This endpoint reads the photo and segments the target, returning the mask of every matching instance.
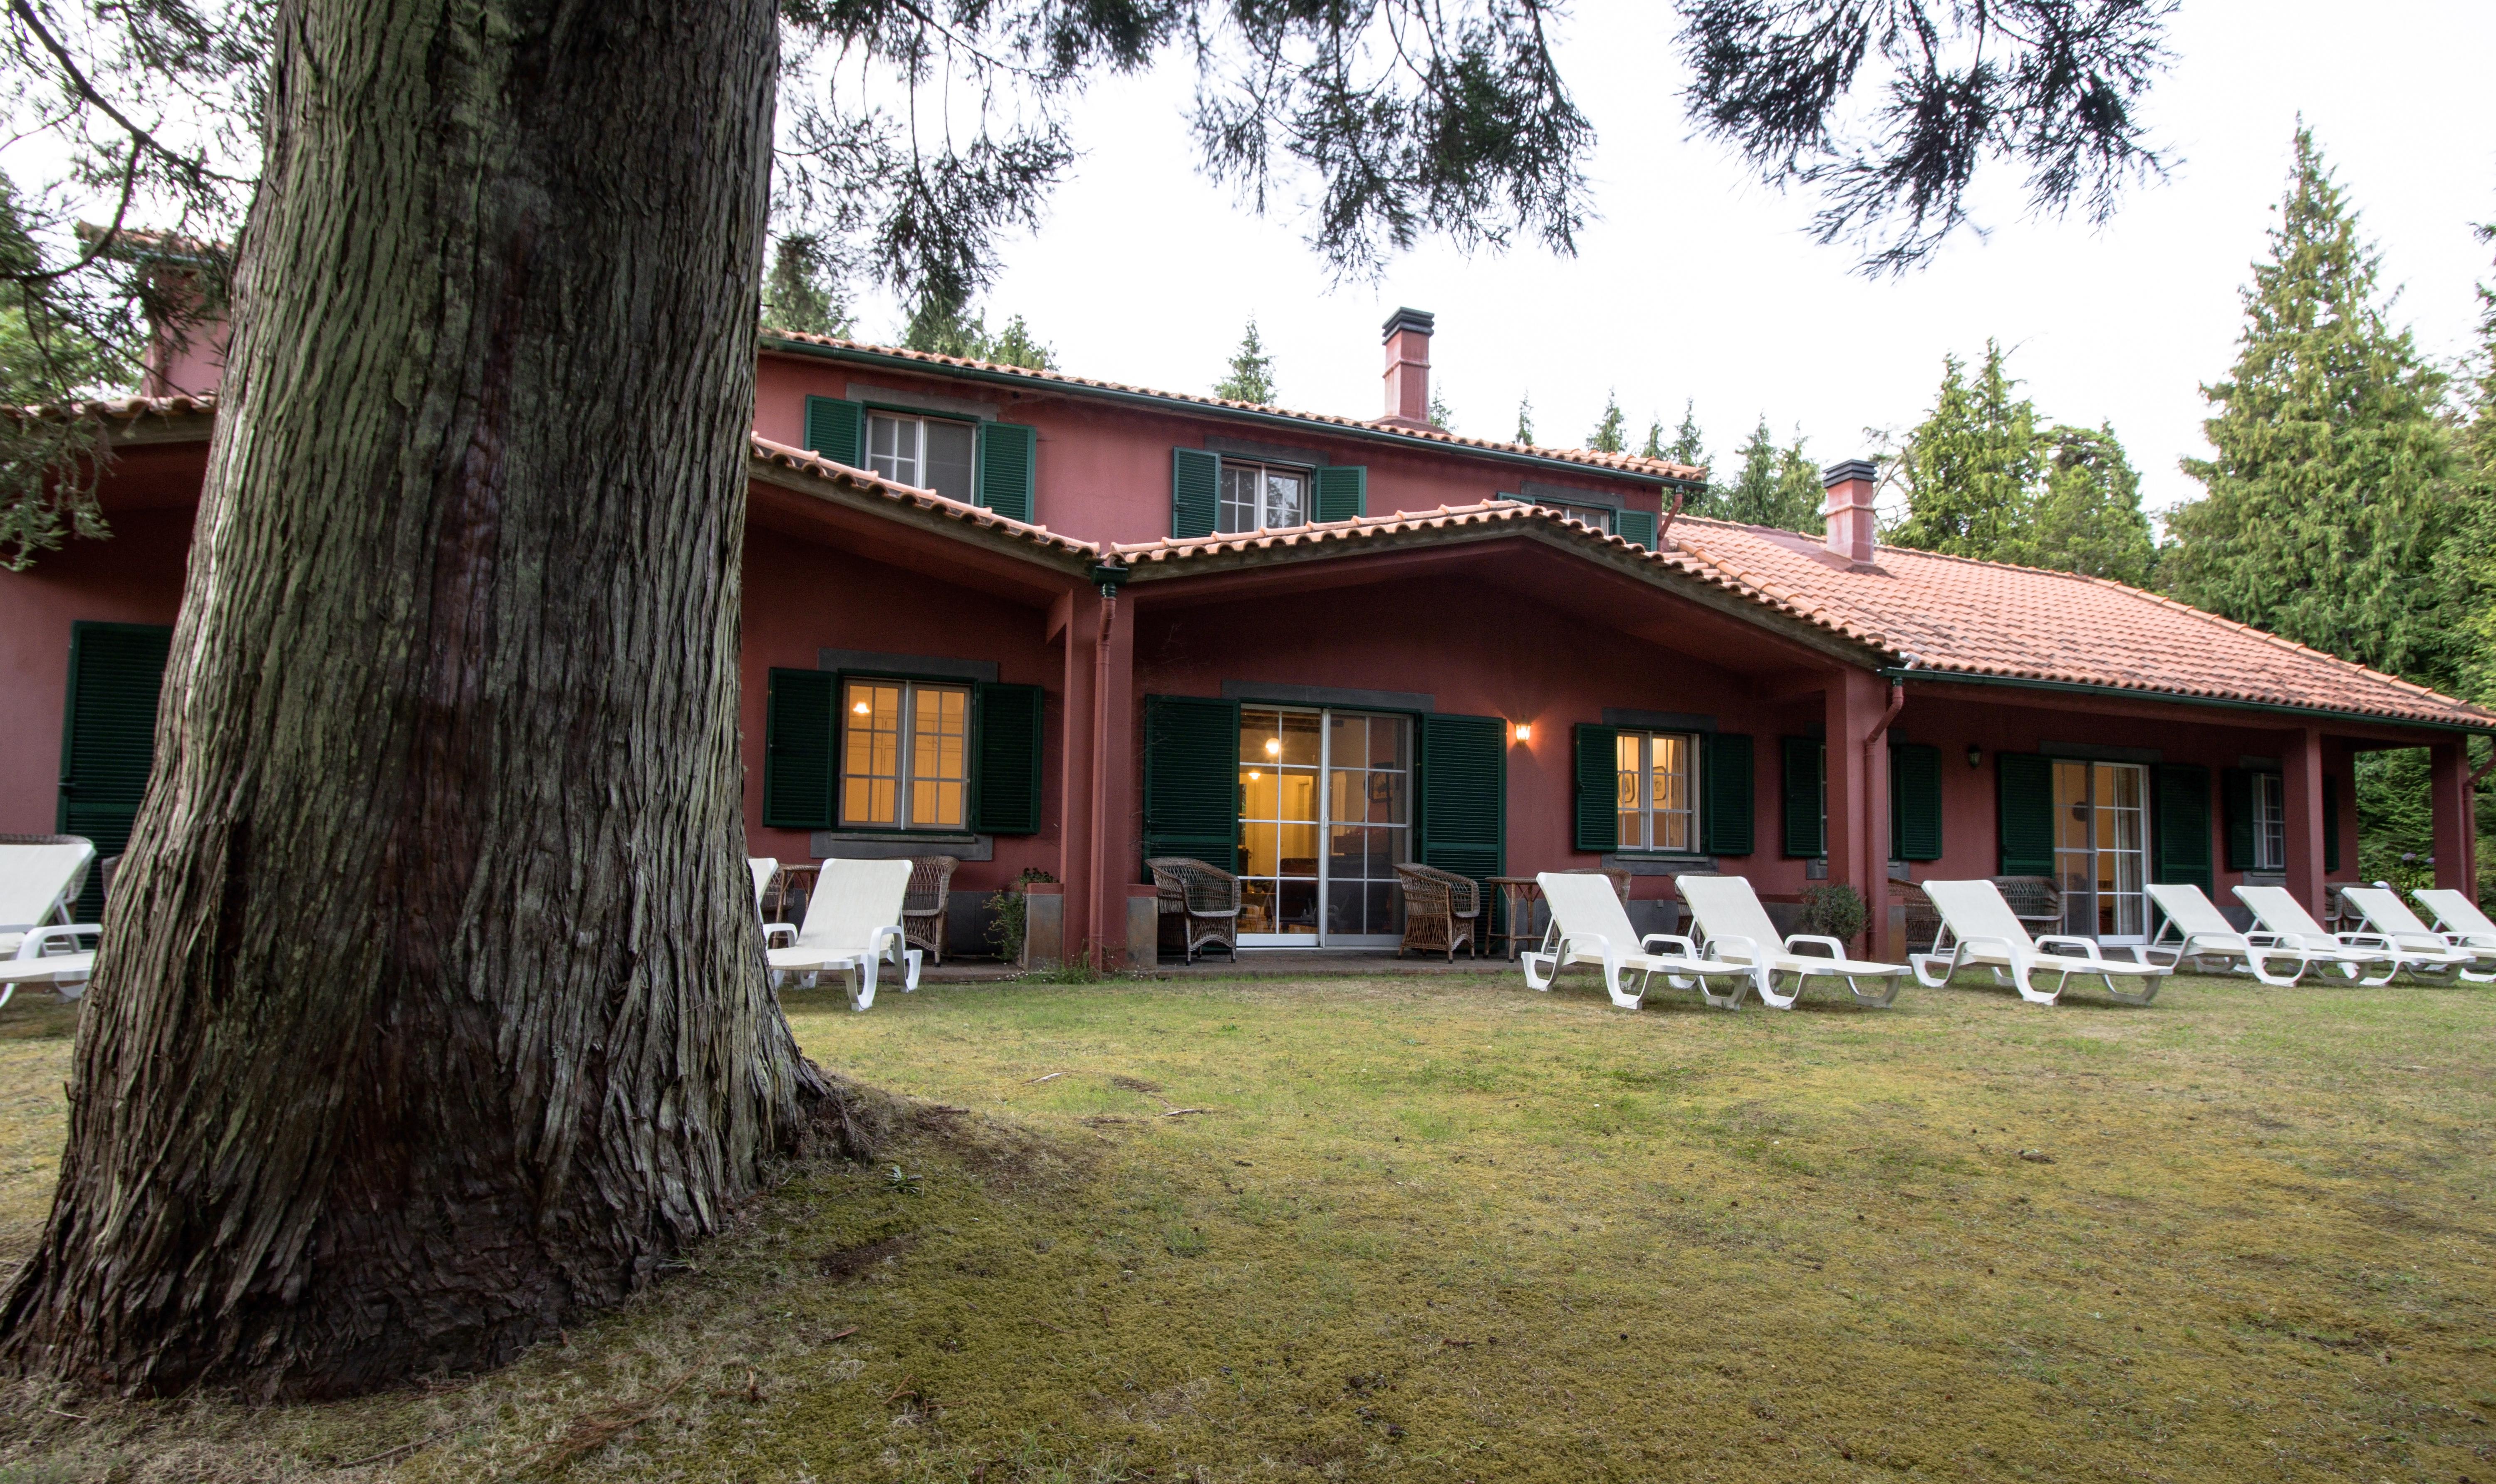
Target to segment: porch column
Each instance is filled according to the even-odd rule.
[[[1832,678],[1825,693],[1827,842],[1830,882],[1853,885],[1863,899],[1867,911],[1866,951],[1877,953],[1886,947],[1887,910],[1886,870],[1889,827],[1886,748],[1865,745],[1877,738],[1886,722],[1888,687],[1873,673],[1850,666]]]
[[[1089,586],[1076,589],[1058,602],[1062,617],[1051,618],[1063,645],[1059,854],[1055,873],[1062,885],[1063,939],[1065,958],[1070,963],[1081,957],[1088,932],[1092,898],[1090,873],[1095,807],[1093,727],[1097,711],[1095,636],[1099,631],[1101,597]]]
[[[2283,784],[2285,814],[2285,862],[2288,890],[2320,921],[2324,915],[2324,887],[2325,883],[2322,733],[2310,726],[2289,734],[2283,756]]]
[[[2459,741],[2434,744],[2430,751],[2430,790],[2436,887],[2460,890],[2475,896],[2474,862],[2475,839],[2473,798],[2466,743]]]
[[[1139,831],[1134,806],[1133,645],[1131,616],[1112,584],[1076,590],[1067,598],[1064,635],[1065,745],[1061,757],[1061,849],[1058,874],[1064,885],[1065,943],[1068,960],[1087,959],[1108,970],[1126,966],[1128,885],[1137,869]]]

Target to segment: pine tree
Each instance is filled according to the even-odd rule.
[[[2100,576],[2138,586],[2149,583],[2157,556],[2150,521],[2139,506],[2138,479],[2110,425],[2091,429],[2057,424],[2040,437],[2047,455],[2044,489],[2033,505],[2030,527],[2003,552],[2004,560]]]
[[[1652,417],[1640,450],[1640,456],[1651,459],[1665,458],[1665,432],[1660,417]]]
[[[1601,419],[1589,437],[1586,447],[1594,452],[1618,453],[1625,451],[1624,415],[1617,401],[1616,393],[1607,393],[1607,405]]]
[[[1443,431],[1452,431],[1453,418],[1451,410],[1439,389],[1434,386],[1430,392],[1428,417],[1431,424]]]
[[[1711,486],[1707,514],[1728,520],[1817,535],[1824,525],[1820,514],[1825,496],[1816,470],[1805,455],[1800,438],[1785,449],[1776,446],[1764,415],[1737,452],[1742,466],[1732,484]]]
[[[1229,400],[1262,405],[1275,403],[1277,395],[1271,359],[1264,350],[1253,316],[1247,323],[1240,342],[1229,361],[1228,373],[1214,387],[1213,396]]]
[[[992,333],[985,326],[984,314],[969,314],[965,301],[937,294],[922,295],[904,330],[901,343],[908,349],[993,363],[1047,370],[1053,365],[1051,349],[1035,338],[1022,316],[1015,315],[1000,329]]]
[[[1982,368],[1971,383],[1964,363],[1952,355],[1945,356],[1945,374],[1932,411],[1909,436],[1904,460],[1909,505],[1907,517],[1885,537],[1892,544],[1978,558],[1999,559],[2015,553],[2033,516],[2034,487],[2042,471],[2035,409],[2028,400],[2012,397],[2016,382],[2007,376],[2004,355],[1997,343],[1988,339]]]
[[[1691,467],[1706,467],[1707,459],[1703,446],[1703,436],[1695,419],[1695,400],[1686,401],[1684,416],[1675,432],[1672,442],[1664,447],[1663,456],[1674,462]]]
[[[1531,447],[1534,443],[1534,433],[1530,393],[1520,398],[1514,442]]]
[[[820,237],[807,233],[789,233],[778,238],[769,271],[764,281],[761,308],[762,324],[768,328],[846,338],[854,332],[854,320],[841,294],[839,266]]]
[[[2359,236],[2357,218],[2305,128],[2295,134],[2293,180],[2269,236],[2270,253],[2242,295],[2247,321],[2231,376],[2202,389],[2218,414],[2203,424],[2216,457],[2182,464],[2208,493],[2169,513],[2173,545],[2161,562],[2162,581],[2182,600],[2332,653],[2429,684],[2452,684],[2464,645],[2450,582],[2440,578],[2437,548],[2447,529],[2454,443],[2436,416],[2446,378],[2418,355],[2408,331],[2391,328],[2376,294],[2379,257]]]
[[[1769,522],[1782,528],[1815,536],[1825,533],[1825,489],[1815,462],[1806,455],[1804,440],[1797,434],[1794,442],[1779,453],[1776,489],[1777,518]]]

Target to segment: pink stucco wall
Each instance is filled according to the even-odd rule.
[[[1374,514],[1473,504],[1518,491],[1521,480],[1618,494],[1632,508],[1659,512],[1662,499],[1654,486],[1563,467],[1529,469],[1431,448],[1407,451],[1367,440],[1326,435],[1323,424],[1284,428],[1244,426],[1235,421],[1111,404],[1091,397],[908,374],[895,368],[767,354],[759,363],[756,428],[764,438],[802,447],[805,397],[849,395],[852,383],[992,405],[1003,420],[1030,424],[1038,433],[1034,521],[1086,541],[1137,542],[1170,536],[1172,448],[1202,448],[1208,434],[1306,450],[1329,462],[1367,467],[1367,513]]]

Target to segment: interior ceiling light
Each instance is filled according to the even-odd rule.
[[[1279,738],[1267,738],[1264,745],[1265,753],[1270,757],[1279,757],[1282,747]]]

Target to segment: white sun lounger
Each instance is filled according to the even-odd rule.
[[[2226,960],[2231,973],[2250,973],[2262,983],[2280,987],[2293,986],[2316,961],[2343,962],[2338,949],[2317,955],[2308,949],[2281,943],[2269,933],[2245,934],[2236,930],[2198,885],[2189,883],[2148,884],[2145,889],[2165,919],[2148,947],[2151,956],[2171,952],[2170,966],[2180,967],[2184,960]],[[2177,942],[2167,943],[2169,933],[2176,935]]]
[[[2419,965],[2435,959],[2433,977],[2449,977],[2451,972],[2472,982],[2496,982],[2496,949],[2459,945],[2419,919],[2395,892],[2386,887],[2343,886],[2342,898],[2359,912],[2369,934],[2383,938]]]
[[[894,860],[826,860],[794,944],[766,949],[767,966],[775,973],[805,973],[810,978],[826,970],[839,970],[850,979],[853,1008],[863,1011],[873,1005],[880,962],[888,962],[902,971],[904,992],[916,990],[920,974],[921,951],[905,946],[900,918],[914,866],[906,857]]]
[[[94,953],[78,949],[78,941],[100,935],[100,925],[68,922],[95,852],[92,843],[78,836],[0,838],[0,1006],[5,1006],[19,983],[49,982],[64,999],[78,999],[92,971]]]
[[[2412,896],[2432,914],[2437,930],[2455,947],[2496,948],[2496,925],[2467,893],[2453,889],[2427,888],[2415,891]]]
[[[1952,942],[1949,951],[1910,955],[1919,980],[1927,987],[1942,987],[1964,966],[1991,969],[1997,982],[2010,982],[2026,1002],[2052,1005],[2074,976],[2099,978],[2109,996],[2125,1004],[2145,1005],[2153,1001],[2161,980],[2173,971],[2151,961],[2136,945],[2130,960],[2107,958],[2095,940],[2070,935],[2048,935],[2033,940],[1991,881],[1923,881],[1923,890],[1943,919],[1943,936]],[[2117,987],[2117,976],[2145,981],[2139,994],[2128,993]],[[2039,990],[2031,980],[2044,973],[2059,976],[2052,991]],[[2052,944],[2069,945],[2075,952],[2047,951]]]
[[[1528,987],[1546,992],[1560,971],[1576,963],[1600,968],[1612,1005],[1628,1009],[1639,1008],[1654,974],[1662,974],[1677,988],[1697,987],[1707,1005],[1737,1008],[1744,989],[1756,981],[1751,966],[1703,959],[1688,937],[1664,934],[1638,935],[1608,879],[1601,875],[1544,872],[1537,877],[1551,919],[1540,949],[1520,955]],[[1731,979],[1733,986],[1728,995],[1709,989],[1710,979]],[[1636,990],[1624,987],[1624,974],[1639,974]],[[1679,952],[1663,955],[1650,951],[1659,943]]]
[[[779,872],[779,860],[771,857],[748,857],[747,861],[753,880],[758,915],[762,912],[769,885]],[[764,921],[764,941],[767,945],[794,943],[797,931],[796,924]]]
[[[1754,988],[1763,1003],[1774,1008],[1792,1008],[1812,977],[1842,979],[1856,1004],[1880,1008],[1892,1003],[1911,967],[1850,959],[1842,943],[1833,937],[1798,934],[1781,937],[1746,878],[1686,874],[1673,880],[1699,929],[1700,957],[1754,966]],[[1825,945],[1825,954],[1797,952],[1799,944]],[[1780,975],[1790,978],[1792,989],[1780,992],[1776,982]]]
[[[2421,955],[2403,949],[2382,935],[2365,933],[2330,933],[2320,924],[2285,887],[2239,885],[2232,889],[2254,913],[2261,926],[2282,943],[2304,948],[2320,962],[2335,962],[2366,986],[2381,986],[2405,970],[2417,974]],[[2469,956],[2455,954],[2439,941],[2435,951],[2423,955],[2426,977],[2449,977]],[[2369,966],[2381,968],[2379,974],[2364,973]]]

